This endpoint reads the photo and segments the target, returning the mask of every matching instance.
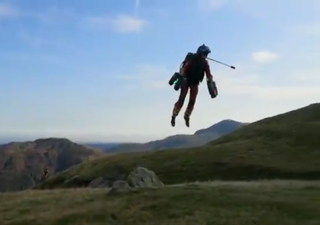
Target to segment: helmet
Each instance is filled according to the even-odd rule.
[[[204,44],[200,46],[199,46],[197,50],[197,54],[202,54],[209,55],[207,54],[211,53],[211,51],[209,47]]]

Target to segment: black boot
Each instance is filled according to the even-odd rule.
[[[172,116],[171,119],[171,124],[173,128],[175,125],[175,118],[177,117]]]
[[[190,118],[186,116],[184,116],[186,126],[189,127],[190,125]]]

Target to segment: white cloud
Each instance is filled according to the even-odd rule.
[[[163,66],[152,65],[148,64],[139,64],[141,65],[136,65],[133,72],[129,75],[120,75],[116,76],[120,79],[123,79],[128,81],[132,81],[137,85],[156,89],[168,87],[168,81],[173,74],[175,70],[174,69],[170,69]]]
[[[285,101],[286,100],[299,99],[316,98],[314,97],[320,98],[320,85],[309,86],[305,85],[280,86],[278,85],[270,86],[266,86],[254,84],[239,84],[230,82],[230,83],[226,82],[222,82],[220,86],[222,89],[224,94],[234,94],[252,96],[261,100],[281,100]]]
[[[23,16],[34,18],[40,20],[45,23],[55,23],[62,22],[64,23],[72,21],[79,21],[82,17],[76,13],[74,9],[65,8],[51,7],[50,7],[44,11],[36,12],[38,11],[27,11],[23,12]]]
[[[221,97],[226,96],[233,98],[241,97],[242,98],[249,98],[260,101],[278,101],[309,100],[311,101],[320,98],[320,79],[318,75],[320,72],[320,67],[316,65],[310,68],[305,68],[302,63],[301,68],[299,64],[294,68],[289,67],[286,71],[287,64],[281,66],[277,66],[273,69],[266,71],[258,64],[254,67],[248,62],[246,63],[239,63],[238,70],[233,71],[231,70],[220,70],[219,72],[215,72],[214,78],[217,82],[218,87]]]
[[[215,9],[220,7],[228,2],[228,0],[198,0],[198,4],[201,9],[211,9],[209,10]]]
[[[282,29],[291,25],[298,22],[301,23],[319,22],[320,18],[318,12],[317,14],[317,9],[320,8],[320,1],[311,0],[307,3],[303,1],[281,0],[282,1],[276,0],[217,0],[197,0],[198,3],[201,9],[208,9],[214,10],[223,5],[230,9],[242,14],[247,17],[251,17],[258,20],[263,22],[266,26],[266,24]]]
[[[138,14],[140,7],[140,0],[135,0],[134,12],[134,16],[137,17],[138,15]]]
[[[57,49],[61,49],[70,52],[70,51],[75,53],[78,55],[86,55],[86,53],[80,49],[68,43],[66,43],[60,40],[52,39],[51,37],[51,39],[46,36],[42,36],[32,35],[28,32],[25,30],[21,29],[18,33],[18,37],[25,43],[30,46],[34,48],[39,49],[46,46],[51,46]]]
[[[37,63],[37,62],[53,64],[59,64],[64,63],[66,62],[62,59],[48,55],[42,54],[34,54],[19,52],[7,52],[4,54],[0,54],[0,60],[7,61],[15,61],[16,63],[21,62]]]
[[[293,73],[292,76],[293,79],[298,82],[303,82],[311,84],[320,83],[320,75],[319,77],[320,71],[320,67],[316,68],[310,68],[303,70],[299,70]]]
[[[85,18],[83,18],[79,15],[73,10],[54,7],[50,8],[44,12],[20,11],[11,7],[3,5],[0,5],[0,19],[6,17],[18,17],[16,16],[38,19],[46,23],[51,22],[55,22],[78,21],[83,19],[96,27],[104,29],[107,27],[113,28],[116,32],[123,33],[127,33],[138,32],[142,30],[148,23],[147,21],[136,17],[137,14],[140,7],[140,1],[136,0],[135,5],[134,11],[135,17],[127,15],[119,15],[113,18],[106,16],[100,16]]]
[[[304,35],[320,35],[320,21],[319,23],[305,24],[301,24],[289,27],[289,31],[293,31],[292,32]]]
[[[8,6],[0,5],[0,18],[9,17],[13,17],[18,15],[18,12],[16,11],[12,8]]]
[[[168,79],[158,80],[152,81],[148,81],[142,82],[143,86],[148,87],[146,88],[157,89],[167,88],[168,86],[168,82],[169,78],[171,77],[168,77]]]
[[[256,52],[252,53],[252,57],[254,61],[261,63],[266,63],[274,61],[278,59],[279,59],[279,55],[278,55],[275,53],[274,53],[267,51],[258,51],[260,52]]]
[[[48,9],[41,11],[34,11],[24,10],[20,8],[12,7],[13,6],[0,5],[0,19],[3,18],[15,18],[19,17],[21,19],[25,18],[29,18],[39,20],[46,23],[54,23],[61,22],[65,23],[72,20],[75,21],[79,21],[80,17],[81,16],[77,15],[75,11],[71,9],[60,8],[54,7],[49,7]]]
[[[168,73],[169,71],[168,69],[163,66],[152,65],[148,64],[138,64],[140,65],[136,65],[135,68],[140,75],[146,74],[146,75],[154,77],[163,77],[165,73]]]
[[[125,15],[119,15],[115,18],[112,18],[104,16],[93,17],[89,18],[89,21],[95,26],[101,28],[112,27],[116,32],[123,33],[127,33],[138,32],[140,31],[148,24],[147,21],[133,17]]]
[[[21,39],[22,40],[29,45],[36,48],[39,48],[50,43],[47,39],[41,37],[37,37],[29,35],[30,34],[23,30],[21,30],[18,35]]]
[[[139,19],[132,17],[124,15],[120,15],[115,19],[113,21],[113,26],[116,31],[122,33],[138,32],[142,30],[145,26],[147,23],[145,20]]]

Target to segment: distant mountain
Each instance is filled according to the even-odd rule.
[[[244,125],[248,125],[250,123],[245,123],[239,122],[232,120],[224,120],[211,126],[207,128],[196,131],[194,135],[204,135],[208,134],[211,135],[215,134],[219,136],[222,136],[234,131],[244,126]]]
[[[22,142],[26,140],[22,137],[5,137],[1,136],[0,139],[0,146],[6,144],[10,143],[11,142]]]
[[[224,120],[207,128],[196,131],[193,135],[178,135],[170,136],[161,140],[158,140],[145,143],[133,143],[121,144],[109,149],[104,149],[105,152],[113,153],[136,152],[153,150],[157,150],[173,148],[184,148],[200,146],[208,143],[209,142],[219,138],[236,130],[250,123],[244,123],[232,120]]]
[[[57,173],[82,162],[105,155],[103,152],[74,143],[67,139],[53,138],[49,138],[47,139],[39,139],[34,141],[22,142],[13,142],[6,144],[0,146],[0,192],[5,191],[14,191],[27,189],[39,181],[43,173],[45,167],[47,167],[50,175]]]
[[[82,143],[83,145],[94,148],[105,151],[115,147],[121,144],[124,144],[122,143],[96,143],[92,142],[94,143]]]

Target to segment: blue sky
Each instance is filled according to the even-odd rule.
[[[225,119],[232,119],[246,122],[250,122],[307,105],[320,100],[320,16],[318,12],[320,1],[312,0],[297,1],[293,0],[191,0],[187,1],[177,0],[119,0],[115,1],[95,0],[58,0],[52,1],[26,0],[0,0],[0,137],[17,137],[28,139],[52,136],[69,138],[76,141],[146,141],[180,133],[190,133]],[[185,128],[182,117],[184,107],[174,129],[169,124],[173,105],[179,94],[166,84],[171,75],[175,72],[187,52],[194,51],[203,43],[209,45],[212,50],[211,57],[236,66],[236,71],[218,64],[210,63],[213,76],[218,85],[220,95],[214,100],[210,98],[205,83],[201,84],[196,106],[191,119],[191,128]]]

